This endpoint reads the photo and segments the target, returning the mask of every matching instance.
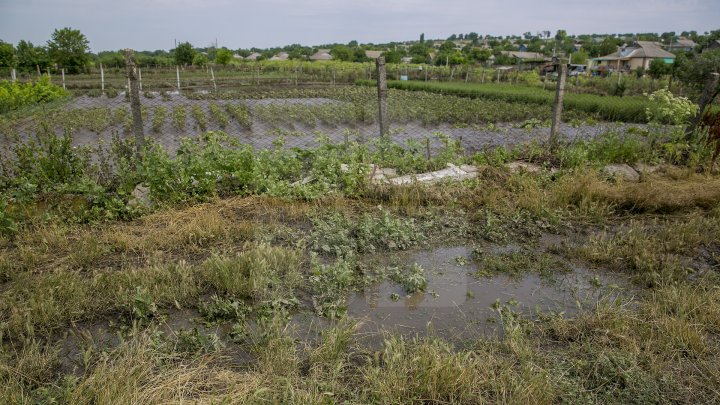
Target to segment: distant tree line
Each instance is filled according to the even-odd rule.
[[[295,44],[282,47],[238,49],[207,47],[196,47],[188,42],[181,42],[172,50],[136,51],[135,55],[139,66],[184,66],[227,65],[241,62],[243,58],[255,53],[255,60],[269,59],[281,52],[285,52],[290,60],[306,60],[320,49],[328,49],[335,60],[350,62],[366,62],[370,60],[365,52],[369,50],[382,51],[387,63],[399,63],[404,59],[412,63],[444,65],[485,64],[510,65],[516,61],[505,51],[521,51],[533,52],[546,57],[557,55],[571,55],[571,63],[584,64],[588,59],[613,53],[622,45],[636,40],[653,41],[669,44],[681,37],[691,39],[699,44],[698,48],[687,54],[679,54],[674,64],[670,65],[655,61],[651,63],[648,73],[656,77],[669,74],[678,75],[686,63],[691,63],[702,48],[714,40],[720,38],[720,30],[699,34],[695,31],[655,33],[571,35],[561,28],[553,36],[550,31],[526,32],[521,35],[503,36],[481,35],[475,32],[451,34],[446,40],[426,40],[423,33],[417,41],[395,42],[380,44],[361,44],[354,40],[344,44],[333,43],[312,47]],[[0,68],[14,67],[21,72],[44,71],[49,68],[65,68],[67,73],[80,73],[99,63],[109,67],[124,67],[123,50],[90,53],[88,40],[79,30],[68,28],[54,30],[50,39],[44,45],[22,40],[15,45],[0,40]]]

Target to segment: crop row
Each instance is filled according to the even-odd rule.
[[[536,87],[490,83],[484,84],[474,84],[439,82],[400,81],[388,81],[388,87],[394,89],[425,92],[469,98],[542,105],[551,105],[554,100],[554,91],[544,90]],[[570,109],[594,115],[606,120],[629,122],[647,122],[645,111],[649,104],[643,97],[619,97],[569,93],[564,96],[564,107]],[[357,82],[362,85],[375,85],[372,81],[365,80]]]
[[[171,130],[180,133],[190,130],[202,132],[211,129],[227,129],[236,124],[240,128],[250,131],[255,123],[274,128],[302,128],[311,129],[321,126],[330,127],[370,125],[377,121],[377,96],[374,90],[368,87],[339,87],[332,89],[292,89],[253,95],[259,99],[252,99],[243,93],[217,94],[203,98],[199,96],[188,98],[185,104],[173,104],[158,100],[155,106],[143,106],[143,118],[152,133],[159,134]],[[508,99],[495,99],[435,93],[431,91],[407,91],[391,89],[388,99],[388,113],[390,122],[402,124],[416,122],[426,126],[448,125],[481,125],[498,122],[518,122],[530,119],[545,120],[550,117],[550,102],[519,102]],[[83,129],[99,134],[104,131],[120,127],[128,132],[132,127],[132,117],[127,106],[59,109],[5,122],[3,127],[24,130],[31,129],[28,124],[37,125],[41,122],[55,128],[78,130]],[[568,112],[577,115],[577,110]]]

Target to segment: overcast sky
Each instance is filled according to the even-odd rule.
[[[701,32],[720,29],[720,0],[714,0],[551,0],[385,0],[378,2],[355,0],[120,0],[111,1],[89,0],[0,0],[0,40],[15,43],[24,38],[37,44],[46,42],[55,28],[70,27],[81,30],[88,37],[92,51],[121,49],[128,47],[140,50],[169,49],[174,47],[174,41],[189,41],[196,46],[208,46],[217,39],[219,45],[231,48],[268,47],[298,43],[309,45],[355,40],[375,43],[416,39],[422,31],[427,38],[445,38],[454,33],[475,32],[494,35],[520,34],[531,31],[566,29],[570,34],[597,33],[655,32],[694,30]]]

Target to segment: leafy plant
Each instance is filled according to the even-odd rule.
[[[687,122],[693,116],[697,113],[698,106],[687,98],[673,95],[667,88],[658,90],[651,94],[646,94],[649,104],[645,111],[649,122],[663,124],[681,125]]]
[[[0,81],[0,113],[5,113],[9,111],[17,110],[28,106],[47,103],[68,97],[69,93],[62,88],[51,83],[48,76],[43,76],[35,82],[20,83],[22,82],[9,82],[6,80]]]

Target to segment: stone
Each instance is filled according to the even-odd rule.
[[[646,174],[651,174],[660,171],[661,167],[662,166],[656,165],[648,165],[644,163],[636,163],[633,168],[639,173]]]
[[[389,178],[398,177],[396,169],[392,168],[382,168],[380,170],[385,177]]]
[[[459,166],[460,169],[467,173],[474,173],[478,172],[479,169],[475,166],[464,164],[463,164]]]
[[[150,197],[151,192],[150,188],[142,185],[143,184],[138,184],[134,189],[128,202],[128,207],[139,209],[149,209],[154,208],[155,204]]]
[[[512,162],[505,165],[510,171],[514,173],[523,172],[534,173],[538,173],[542,171],[541,167],[535,164],[519,161],[515,161],[517,162]]]
[[[621,178],[626,181],[634,182],[638,182],[640,180],[640,176],[638,172],[630,166],[626,164],[612,164],[604,167],[601,171],[607,176],[615,178]]]
[[[448,168],[433,172],[408,175],[387,179],[390,184],[399,185],[409,184],[419,182],[431,183],[446,180],[463,180],[477,177],[478,173],[477,172],[469,173],[462,170],[455,165],[449,164]]]

